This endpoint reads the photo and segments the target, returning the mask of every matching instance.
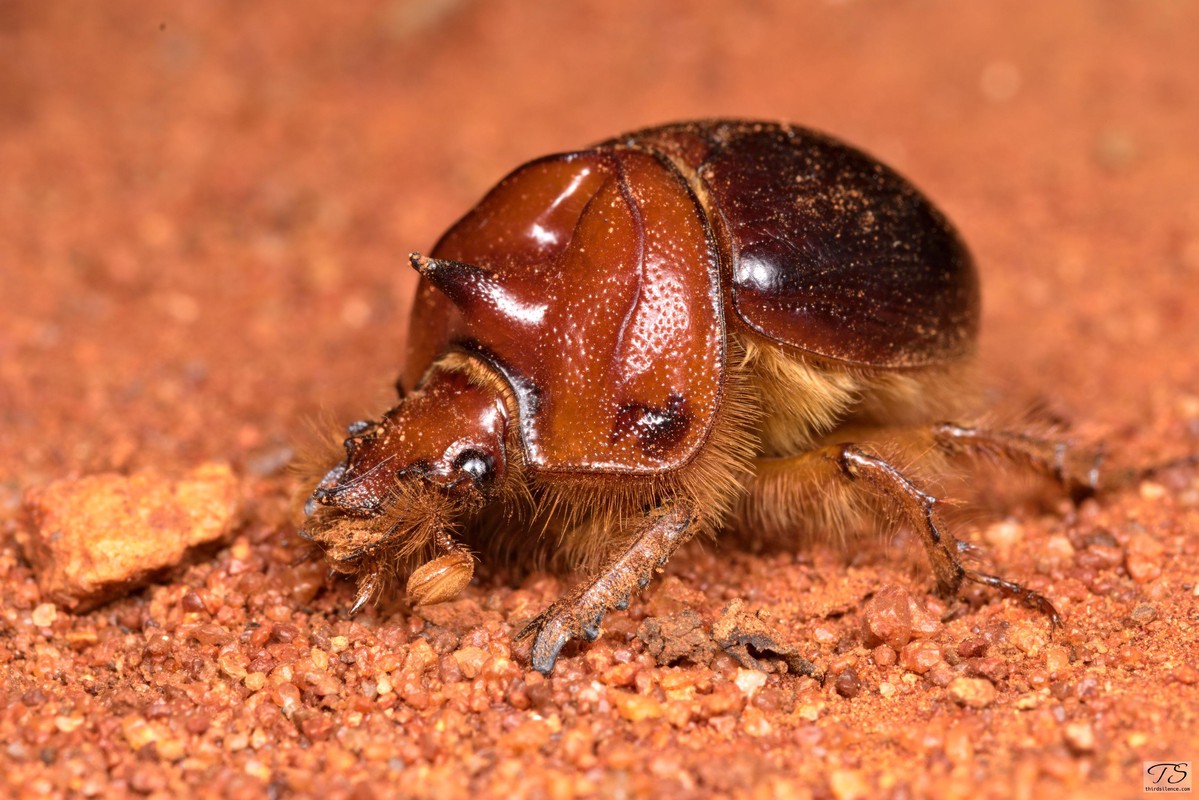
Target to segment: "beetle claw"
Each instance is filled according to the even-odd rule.
[[[377,575],[367,575],[360,578],[356,599],[349,612],[350,617],[354,615],[359,611],[370,601],[374,594],[378,583]]]
[[[551,613],[556,608],[552,606],[547,612],[534,619],[516,638],[523,638],[531,633],[535,636],[530,653],[530,662],[532,667],[544,675],[550,675],[560,652],[573,636],[562,617]]]
[[[366,604],[369,600],[369,593],[362,593],[360,592],[350,610],[348,615],[352,616],[356,615]]]
[[[518,641],[532,637],[533,641],[530,652],[530,662],[534,669],[547,675],[552,671],[561,650],[571,639],[580,638],[594,642],[601,634],[600,624],[606,611],[602,609],[589,615],[574,602],[564,601],[552,605],[526,625],[514,638]]]

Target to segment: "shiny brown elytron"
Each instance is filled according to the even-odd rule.
[[[961,565],[958,542],[939,519],[938,503],[914,470],[883,457],[887,443],[901,442],[928,456],[996,455],[1039,467],[1068,482],[1064,452],[1045,440],[951,423],[968,413],[968,374],[980,317],[978,279],[968,252],[946,218],[905,179],[870,157],[827,136],[790,126],[729,120],[682,123],[635,132],[581,151],[540,158],[513,171],[443,236],[429,255],[409,259],[421,277],[411,321],[408,361],[399,385],[412,387],[380,420],[350,424],[343,458],[320,480],[307,505],[306,535],[321,546],[333,568],[358,577],[358,606],[408,578],[408,593],[417,602],[442,602],[460,591],[473,575],[473,552],[551,553],[588,571],[588,578],[528,625],[533,666],[547,673],[570,638],[596,638],[604,614],[623,608],[679,545],[697,534],[739,528],[756,535],[839,532],[878,512],[899,516],[921,533],[940,591],[955,593],[965,578],[1013,592],[1056,619],[1051,603],[1035,592]]]

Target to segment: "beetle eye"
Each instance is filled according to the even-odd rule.
[[[369,420],[358,420],[347,425],[346,432],[349,436],[354,437],[364,434],[373,428],[375,423]]]
[[[484,452],[473,449],[468,449],[461,452],[454,461],[454,469],[470,477],[476,486],[482,487],[491,480],[494,470],[494,459]]]

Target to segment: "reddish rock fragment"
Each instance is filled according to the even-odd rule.
[[[911,640],[913,631],[912,599],[907,591],[895,586],[889,586],[882,589],[866,603],[864,610],[864,626],[869,644],[885,643],[898,652]]]
[[[481,648],[473,646],[468,646],[454,652],[453,656],[463,676],[469,680],[472,680],[479,675],[490,658],[489,653]]]
[[[1174,668],[1172,675],[1174,680],[1185,685],[1194,685],[1199,682],[1199,671],[1189,665],[1183,664]]]
[[[1071,751],[1079,755],[1090,753],[1096,749],[1096,736],[1093,726],[1088,722],[1073,722],[1065,726],[1063,732],[1063,739]]]
[[[887,645],[879,645],[871,650],[871,659],[876,665],[884,668],[892,666],[897,663],[897,655],[896,651]]]
[[[654,697],[619,691],[613,691],[611,695],[612,702],[621,716],[630,722],[637,722],[647,719],[655,719],[663,715],[664,708],[661,702]]]
[[[71,611],[83,611],[121,595],[147,582],[157,572],[179,564],[192,548],[220,540],[229,534],[235,522],[238,503],[238,483],[226,464],[204,464],[176,481],[153,475],[126,476],[106,474],[61,481],[27,492],[24,506],[33,525],[20,537],[24,553],[34,568],[43,595]]]

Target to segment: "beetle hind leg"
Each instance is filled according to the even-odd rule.
[[[1059,439],[1003,430],[965,426],[950,422],[942,422],[930,426],[927,432],[938,449],[950,456],[977,456],[1026,466],[1053,479],[1076,504],[1096,494],[1100,488],[1100,478],[1104,454],[1102,450],[1089,450],[1076,448]]]

